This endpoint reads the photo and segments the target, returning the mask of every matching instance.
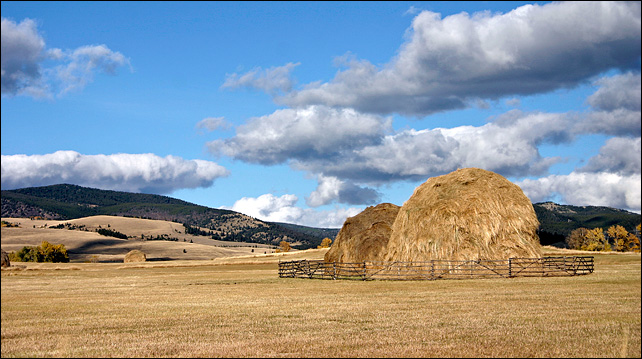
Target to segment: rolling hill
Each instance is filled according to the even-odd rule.
[[[67,184],[9,190],[2,190],[1,195],[1,209],[2,217],[15,218],[38,218],[54,220],[67,220],[100,215],[104,215],[170,221],[185,225],[186,232],[208,236],[215,240],[277,245],[283,240],[292,243],[294,248],[300,249],[315,248],[324,237],[335,235],[338,229],[310,230],[306,227],[266,222],[234,211],[205,207],[166,196],[95,189]]]

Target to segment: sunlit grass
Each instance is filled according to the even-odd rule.
[[[367,357],[640,357],[640,254],[601,255],[597,253],[595,274],[575,277],[424,281],[340,281],[278,278],[276,259],[254,264],[232,263],[217,265],[203,261],[202,265],[182,266],[103,264],[31,265],[22,270],[2,270],[2,357]]]

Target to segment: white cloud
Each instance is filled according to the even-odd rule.
[[[236,201],[230,210],[238,212],[266,221],[283,222],[294,223],[301,215],[302,209],[295,206],[298,199],[296,195],[288,194],[278,197],[271,194],[265,194],[256,198],[248,197],[244,197]]]
[[[91,46],[83,46],[67,53],[61,53],[62,58],[66,63],[56,68],[56,74],[59,79],[62,88],[60,92],[62,94],[70,91],[82,89],[89,83],[93,81],[94,72],[98,70],[107,74],[114,75],[118,67],[130,64],[128,59],[119,52],[114,52],[104,45],[95,45]]]
[[[43,38],[38,34],[36,22],[30,19],[26,19],[19,23],[16,23],[3,17],[1,20],[1,93],[14,95],[21,93],[30,93],[34,94],[46,91],[45,85],[41,80],[42,74],[40,63],[43,59],[43,52],[45,45]]]
[[[261,220],[272,222],[284,222],[320,228],[340,228],[347,217],[356,215],[363,210],[359,208],[336,208],[333,210],[323,211],[319,211],[311,209],[306,209],[296,206],[298,199],[297,195],[287,194],[278,197],[272,194],[265,194],[255,198],[249,197],[240,198],[231,208],[223,207],[224,209],[228,209],[248,215]]]
[[[413,5],[412,5],[402,14],[405,15],[415,15],[421,12],[422,11],[421,9],[416,7]]]
[[[462,126],[448,129],[440,128],[421,130],[409,129],[385,136],[377,143],[342,152],[342,156],[337,156],[330,158],[320,156],[303,160],[296,159],[291,162],[296,168],[315,173],[321,173],[341,179],[374,184],[402,180],[424,180],[429,177],[446,173],[465,167],[478,167],[497,172],[505,176],[523,176],[544,174],[551,165],[562,160],[558,158],[545,158],[540,155],[538,148],[542,143],[565,143],[573,140],[573,134],[567,131],[580,119],[574,115],[538,113],[525,113],[518,110],[513,110],[482,126]]]
[[[517,183],[525,193],[534,203],[551,200],[557,196],[561,197],[563,203],[578,206],[586,205],[605,206],[624,209],[639,213],[641,209],[641,174],[622,175],[607,172],[593,173],[573,172],[567,175],[552,175],[536,179],[527,179]]]
[[[224,117],[209,117],[200,121],[196,124],[196,128],[201,129],[205,129],[208,131],[214,131],[220,128],[222,129],[226,129],[230,127],[230,124],[225,121]]]
[[[29,18],[17,23],[3,17],[2,24],[1,46],[2,50],[2,95],[28,95],[34,97],[51,97],[54,91],[61,95],[73,90],[82,89],[87,84],[93,81],[94,72],[99,71],[112,75],[116,73],[117,68],[130,64],[128,59],[120,53],[111,50],[105,45],[82,46],[74,50],[46,49],[45,41],[38,32],[36,23]],[[44,68],[42,63],[46,58],[57,64],[50,67]]]
[[[357,186],[357,185],[343,181],[335,177],[330,176],[318,175],[318,188],[310,194],[306,199],[306,204],[312,207],[316,207],[335,202],[350,204],[376,204],[380,199],[380,194],[375,190],[370,188]]]
[[[324,205],[329,203],[339,198],[339,193],[344,182],[336,177],[319,175],[318,178],[318,185],[316,190],[312,192],[306,200],[307,204],[312,207],[316,207]]]
[[[601,134],[617,136],[632,136],[639,135],[642,127],[641,118],[641,111],[633,111],[625,109],[616,109],[611,111],[596,111],[588,113],[582,121],[577,123],[575,128],[571,130],[576,133],[591,134]]]
[[[551,175],[535,179],[526,179],[517,183],[533,202],[540,202],[560,198],[563,203],[580,206],[585,205],[607,206],[624,209],[639,213],[641,209],[641,138],[622,138],[616,137],[607,140],[599,154],[589,159],[588,164],[567,175]]]
[[[357,203],[359,195],[351,202],[343,194],[359,194],[362,201],[377,199],[376,190],[366,187],[404,180],[418,181],[465,167],[479,167],[511,177],[545,176],[552,165],[566,160],[560,157],[543,157],[540,146],[573,143],[580,135],[595,134],[623,137],[607,142],[600,154],[583,167],[564,177],[546,177],[530,189],[537,194],[537,188],[545,190],[547,197],[557,193],[570,199],[579,198],[601,200],[601,194],[575,193],[563,183],[581,183],[589,172],[603,179],[622,178],[613,188],[639,173],[639,162],[633,160],[637,143],[625,138],[639,137],[641,123],[640,106],[640,2],[554,2],[543,5],[526,5],[505,14],[485,12],[473,14],[462,13],[442,18],[440,14],[424,11],[415,17],[407,34],[407,40],[388,64],[377,66],[348,54],[337,59],[344,68],[328,83],[312,83],[289,93],[275,95],[274,88],[286,92],[285,87],[263,85],[255,80],[270,77],[258,69],[243,75],[233,74],[223,87],[260,87],[273,95],[277,103],[293,107],[251,120],[238,128],[235,137],[208,143],[211,152],[248,162],[268,165],[284,163],[317,176],[319,185],[306,199],[308,206],[321,206],[332,202]],[[398,114],[422,116],[437,112],[473,106],[488,106],[490,100],[504,99],[509,106],[520,106],[518,95],[537,94],[584,84],[613,69],[626,72],[621,75],[602,78],[593,83],[601,88],[586,100],[592,108],[585,112],[552,113],[511,111],[492,119],[484,126],[392,130],[391,119],[368,114]],[[613,191],[614,203],[635,203],[635,193]],[[619,152],[628,146],[633,146],[630,157]]]
[[[151,154],[83,155],[74,151],[58,151],[52,154],[38,155],[2,155],[2,189],[9,189],[67,183],[103,189],[160,194],[165,194],[184,188],[210,187],[217,178],[227,176],[228,172],[225,168],[213,162],[201,160],[187,160],[174,156],[161,157]]]
[[[425,115],[441,111],[463,108],[476,103],[476,99],[495,99],[516,94],[535,94],[575,86],[609,69],[634,69],[639,67],[641,43],[640,2],[555,2],[544,5],[525,5],[505,14],[477,13],[473,15],[462,13],[441,18],[440,14],[424,11],[414,18],[409,34],[409,41],[401,46],[397,56],[384,66],[378,67],[366,61],[351,61],[347,69],[338,73],[332,81],[325,83],[313,83],[276,99],[280,102],[290,106],[319,104],[336,107],[350,107],[362,112],[395,113],[410,115]]]
[[[265,164],[288,163],[294,168],[319,176],[319,187],[306,199],[309,206],[317,206],[335,202],[368,204],[377,198],[376,191],[360,185],[379,185],[401,180],[417,181],[465,167],[479,167],[510,177],[544,176],[552,165],[566,160],[560,157],[542,157],[540,146],[572,143],[580,136],[593,133],[622,136],[633,136],[640,133],[640,111],[635,111],[635,94],[639,89],[640,77],[629,74],[599,80],[596,84],[601,86],[591,98],[598,111],[559,113],[525,112],[515,109],[490,119],[486,125],[426,129],[422,130],[408,129],[392,133],[388,118],[364,114],[352,109],[335,109],[322,106],[310,106],[305,109],[292,109],[280,110],[270,115],[254,119],[239,128],[235,137],[208,143],[212,151],[248,162]],[[616,90],[625,101],[617,101],[623,108],[613,105],[607,107],[604,101]],[[618,167],[636,165],[629,159],[623,158]],[[362,195],[348,200],[347,193]],[[594,171],[593,167],[587,167],[582,171]],[[632,151],[625,152],[636,154],[634,142]],[[598,166],[595,158],[590,166]],[[615,143],[603,150],[608,151]]]
[[[641,158],[640,154],[642,153],[641,144],[641,138],[627,138],[615,137],[607,140],[605,145],[600,149],[600,153],[590,159],[587,165],[579,169],[578,172],[587,172],[591,173],[602,172],[616,173],[623,176],[639,175],[642,171]]]
[[[311,106],[306,108],[278,110],[269,115],[252,119],[244,125],[238,127],[236,136],[230,139],[211,141],[207,145],[213,154],[230,156],[247,162],[265,164],[278,164],[293,158],[303,160],[310,158],[333,156],[345,151],[375,143],[380,140],[383,134],[391,129],[390,120],[377,116],[360,114],[352,109],[334,109],[321,106]]]
[[[594,83],[601,87],[586,100],[593,107],[600,110],[609,111],[620,109],[624,109],[632,111],[640,111],[642,99],[641,80],[641,74],[629,72],[624,74],[601,78]]]
[[[283,92],[287,92],[292,90],[294,83],[291,77],[291,73],[296,66],[300,65],[300,63],[289,63],[283,66],[273,67],[266,69],[256,68],[242,75],[235,73],[228,75],[224,83],[220,88],[238,88],[242,87],[258,89],[270,94],[276,95],[279,91]]]

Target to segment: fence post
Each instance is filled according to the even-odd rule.
[[[509,258],[508,263],[509,264],[508,269],[508,274],[509,278],[512,277],[512,258]]]
[[[366,263],[367,262],[363,261],[363,275],[362,273],[363,280],[366,280],[366,273],[367,275],[366,268]]]
[[[434,260],[431,260],[431,277],[434,281],[435,278],[434,271]]]

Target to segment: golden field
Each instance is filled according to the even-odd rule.
[[[595,253],[595,273],[574,277],[444,280],[432,281],[343,281],[278,278],[278,260],[323,258],[327,248],[275,255],[223,257],[207,260],[184,260],[138,263],[16,263],[25,267],[2,269],[2,357],[640,357],[641,315],[641,286],[640,253]],[[573,255],[578,253],[545,247],[545,255]]]
[[[143,251],[149,260],[199,260],[256,254],[268,254],[273,252],[273,247],[264,245],[214,240],[208,237],[185,234],[183,224],[166,221],[101,215],[70,220],[32,220],[28,218],[3,218],[1,220],[20,227],[2,227],[2,248],[7,252],[19,251],[23,246],[39,246],[43,240],[53,244],[64,244],[69,253],[70,262],[96,261],[101,262],[123,262],[124,256],[130,251],[135,249]],[[109,229],[135,238],[127,240],[104,236],[94,232],[97,228]],[[178,239],[178,241],[159,240],[147,241],[140,240],[142,235],[146,238],[164,235]],[[82,226],[89,231],[50,228],[65,223],[78,227]]]

